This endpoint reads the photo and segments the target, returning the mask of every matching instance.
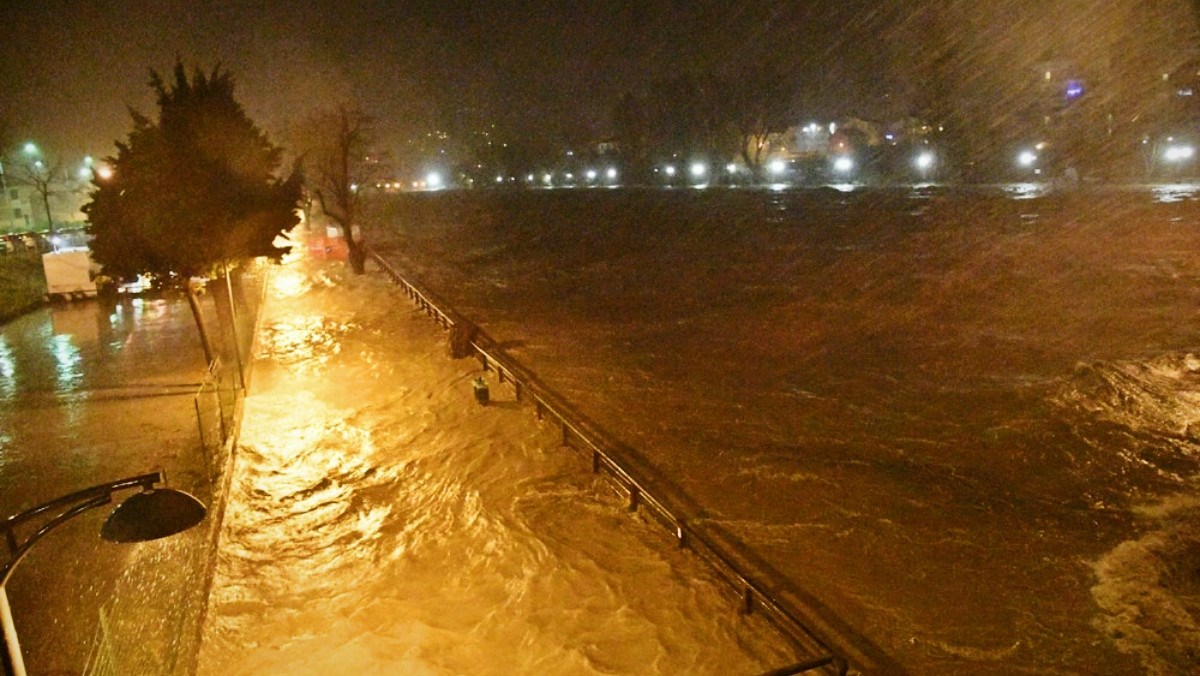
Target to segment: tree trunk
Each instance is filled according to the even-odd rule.
[[[478,333],[478,328],[473,324],[459,317],[449,332],[449,350],[451,358],[458,359],[474,356],[474,348],[472,344]]]
[[[186,295],[196,323],[205,359],[206,366],[212,365],[214,358],[212,347],[202,315],[202,311],[196,290],[192,283],[188,282],[186,288]]]
[[[53,219],[48,199],[48,195],[46,191],[42,191],[42,196],[45,210],[47,215],[48,231],[47,239],[50,241],[52,250],[56,250],[56,247],[53,242],[55,234]]]
[[[343,224],[342,229],[348,248],[348,257],[350,265],[354,273],[360,275],[365,274],[365,252],[359,241],[355,238],[352,226]]]

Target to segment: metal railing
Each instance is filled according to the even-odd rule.
[[[550,419],[561,427],[562,445],[589,454],[592,472],[603,475],[625,500],[630,511],[640,511],[668,530],[681,548],[689,549],[711,568],[739,599],[739,612],[762,616],[793,645],[809,654],[798,662],[768,672],[762,676],[785,676],[823,668],[844,676],[849,668],[849,663],[757,578],[746,571],[727,550],[701,531],[684,510],[656,494],[651,481],[633,467],[628,455],[614,438],[575,409],[554,391],[539,381],[532,372],[504,353],[497,342],[480,329],[474,328],[474,338],[471,345],[483,369],[495,372],[500,383],[510,385],[517,400],[531,403],[538,420]],[[385,259],[367,246],[367,255],[378,264],[422,312],[448,332],[457,326],[469,324],[429,291],[420,288],[401,274]]]

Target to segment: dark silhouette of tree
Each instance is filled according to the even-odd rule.
[[[214,360],[213,349],[201,315],[196,280],[211,277],[251,259],[264,257],[277,262],[291,247],[276,247],[275,240],[299,223],[295,210],[301,194],[301,178],[295,169],[286,179],[278,178],[282,152],[251,121],[235,98],[232,75],[216,67],[208,74],[196,69],[189,78],[181,62],[177,62],[170,82],[152,70],[150,85],[157,95],[158,117],[157,121],[131,110],[133,128],[124,142],[117,142],[117,155],[106,160],[114,171],[110,179],[95,178],[91,201],[84,208],[90,224],[92,254],[106,275],[123,280],[147,273],[161,286],[177,288],[187,293],[208,363]]]
[[[614,138],[626,164],[627,182],[643,181],[649,173],[649,155],[652,141],[646,99],[633,93],[624,93],[610,111]]]
[[[362,245],[362,221],[365,197],[374,191],[375,182],[384,175],[386,164],[381,153],[374,148],[374,120],[357,108],[342,104],[335,109],[313,113],[298,130],[298,143],[303,149],[303,160],[309,188],[316,197],[323,213],[338,225],[346,241],[351,268],[357,274],[365,273],[365,252]]]
[[[792,122],[790,117],[791,95],[787,81],[774,67],[746,64],[725,82],[726,116],[737,140],[739,152],[745,165],[757,179],[761,180],[769,146],[768,141],[771,135],[785,131]]]

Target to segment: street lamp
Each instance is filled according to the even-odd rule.
[[[929,174],[936,164],[936,157],[932,151],[923,151],[914,159],[914,163],[922,179],[927,179]]]
[[[154,486],[165,481],[161,470],[94,486],[60,497],[7,518],[2,524],[8,547],[9,559],[0,570],[0,626],[5,644],[4,673],[9,676],[25,676],[25,669],[6,591],[6,586],[15,568],[37,542],[56,528],[91,509],[112,503],[114,492],[136,488],[142,489],[121,502],[106,519],[100,531],[100,537],[108,542],[125,543],[149,541],[177,534],[198,524],[204,519],[207,511],[203,504],[190,494],[171,488]],[[48,518],[42,526],[22,542],[17,538],[17,529],[37,518]]]

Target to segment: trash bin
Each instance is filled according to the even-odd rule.
[[[478,377],[473,383],[474,396],[477,402],[481,405],[486,406],[489,401],[489,391],[487,383],[483,377]]]

